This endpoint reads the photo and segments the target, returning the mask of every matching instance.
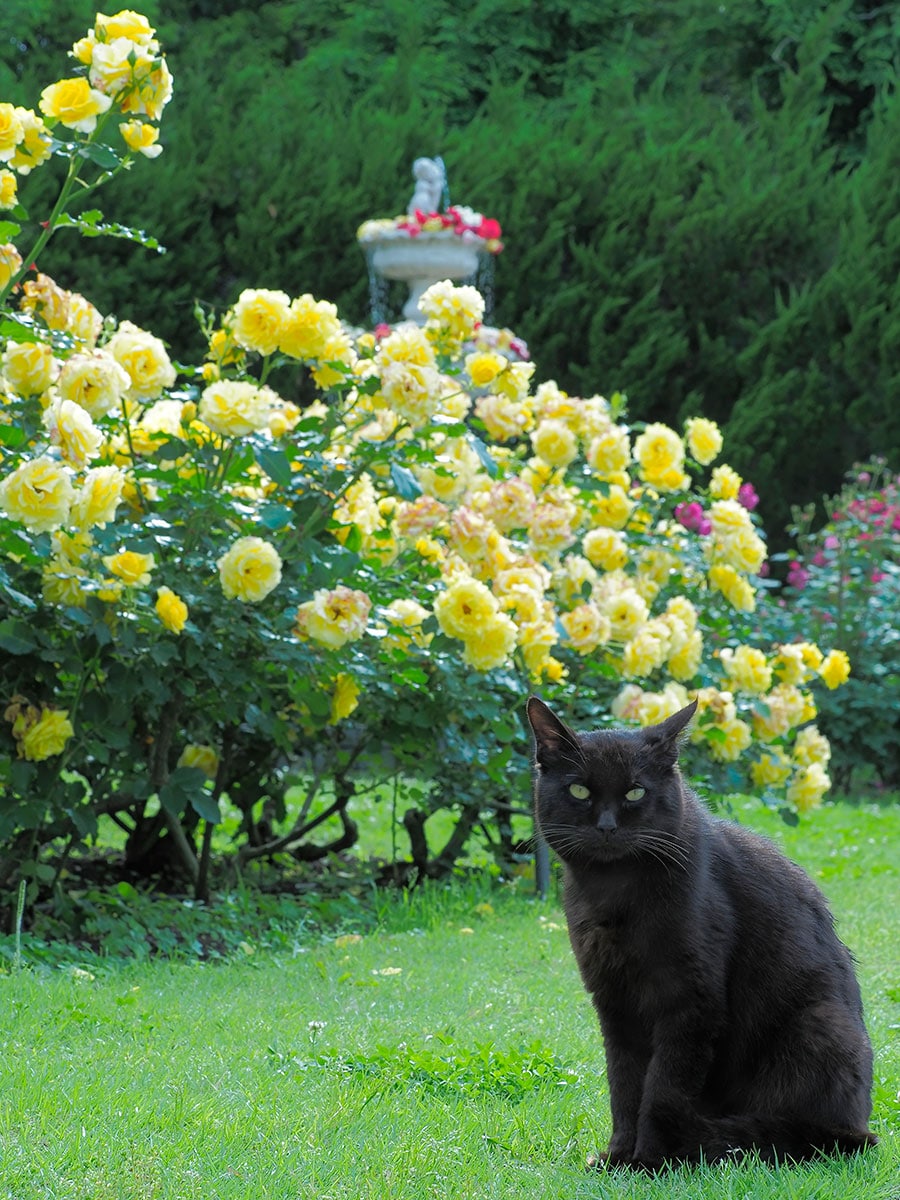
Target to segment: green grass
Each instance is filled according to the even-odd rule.
[[[469,1200],[713,1197],[895,1200],[900,1194],[900,887],[900,807],[832,807],[790,830],[752,805],[739,815],[775,838],[818,879],[831,900],[841,934],[857,955],[876,1058],[874,1126],[882,1143],[870,1156],[778,1170],[752,1165],[677,1171],[657,1179],[587,1173],[583,1161],[609,1137],[609,1112],[598,1027],[576,972],[557,903],[535,901],[525,883],[491,892],[477,881],[402,897],[369,897],[336,910],[338,925],[304,919],[302,905],[281,903],[264,914],[238,897],[224,922],[235,931],[242,910],[248,922],[243,943],[226,938],[222,961],[122,960],[127,947],[113,941],[114,959],[56,947],[51,957],[26,934],[22,948],[28,969],[0,976],[0,1200],[286,1200],[463,1198]]]

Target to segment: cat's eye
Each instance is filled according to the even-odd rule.
[[[582,784],[574,783],[569,786],[569,791],[570,795],[579,800],[584,800],[588,798],[590,794],[590,790]]]
[[[640,801],[645,796],[645,788],[638,786],[632,788],[626,792],[625,797],[628,801],[635,802]]]

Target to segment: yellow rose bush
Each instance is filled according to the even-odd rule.
[[[511,850],[510,812],[527,807],[529,755],[520,717],[524,697],[539,688],[581,723],[656,722],[697,697],[692,753],[719,788],[754,784],[804,811],[827,791],[828,742],[815,730],[815,687],[838,687],[850,669],[839,649],[757,635],[757,609],[766,550],[752,489],[718,459],[722,438],[715,423],[696,416],[682,430],[628,422],[624,396],[570,396],[510,349],[512,337],[479,343],[484,301],[475,289],[440,281],[422,296],[424,323],[367,333],[349,328],[326,299],[248,287],[206,328],[206,361],[178,369],[154,333],[104,315],[32,266],[51,233],[67,224],[102,233],[100,217],[67,218],[66,203],[88,184],[75,160],[109,176],[140,154],[151,162],[172,80],[146,18],[127,10],[98,20],[73,50],[75,73],[44,90],[38,114],[0,105],[0,153],[21,177],[57,156],[70,163],[51,217],[24,254],[14,247],[22,229],[8,222],[0,375],[0,639],[5,720],[0,726],[1,841],[10,847],[1,886],[44,845],[92,836],[100,814],[110,814],[126,833],[126,859],[136,868],[161,857],[205,891],[212,829],[226,801],[240,813],[240,860],[310,857],[352,844],[357,834],[349,811],[355,790],[388,779],[419,794],[404,820],[419,873],[449,871],[476,825],[487,831],[499,858]],[[442,805],[457,815],[450,841],[434,854],[423,831],[429,814]],[[283,398],[273,383],[293,375],[318,391],[304,408]],[[307,790],[298,819],[289,819],[284,795],[299,784]],[[309,836],[328,821],[340,830],[323,846]]]

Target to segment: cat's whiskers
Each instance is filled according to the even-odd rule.
[[[668,869],[671,864],[683,871],[687,871],[690,857],[687,849],[681,841],[674,835],[657,830],[636,830],[630,845],[631,853],[638,858],[642,852],[653,858]]]

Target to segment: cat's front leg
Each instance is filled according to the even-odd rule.
[[[656,1171],[668,1161],[698,1161],[700,1154],[705,1123],[696,1108],[696,1101],[702,1090],[712,1060],[716,1021],[711,1013],[692,1012],[678,1016],[670,1016],[658,1022],[653,1035],[654,1050],[645,1077],[637,1124],[637,1133],[632,1161],[634,1166]]]
[[[602,1158],[603,1163],[610,1166],[630,1164],[634,1156],[645,1076],[650,1058],[649,1045],[636,1037],[631,1023],[602,1014],[601,1023],[604,1039],[607,1077],[609,1088],[613,1130],[609,1146]]]

